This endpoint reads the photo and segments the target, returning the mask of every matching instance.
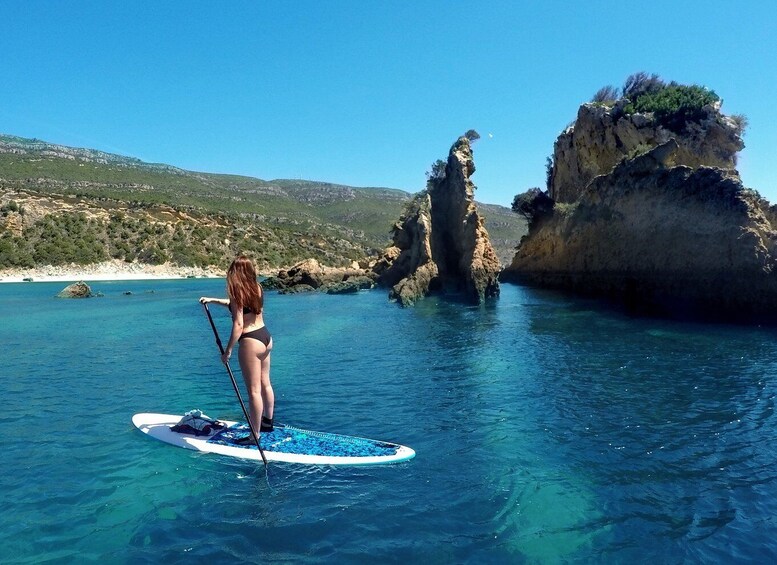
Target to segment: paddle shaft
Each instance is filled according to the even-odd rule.
[[[267,466],[268,463],[264,453],[260,445],[259,437],[251,422],[248,412],[244,403],[229,363],[227,362],[225,365],[233,386],[235,392],[240,404],[253,437],[261,456],[264,465]],[[222,355],[226,352],[225,351],[207,304],[203,304],[206,313],[208,318],[216,340],[216,342]]]

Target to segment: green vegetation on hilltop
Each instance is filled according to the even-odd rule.
[[[32,267],[36,264],[48,264],[59,265],[73,262],[83,264],[98,262],[107,259],[106,252],[98,232],[97,222],[88,219],[84,213],[77,214],[49,215],[39,220],[33,227],[24,229],[20,236],[15,236],[8,230],[0,231],[0,266]]]
[[[643,71],[629,76],[620,91],[611,85],[604,86],[593,95],[592,102],[611,107],[620,99],[627,99],[627,103],[622,108],[622,112],[627,115],[635,113],[652,113],[657,124],[677,133],[685,132],[689,123],[698,123],[706,116],[705,107],[719,102],[720,98],[715,92],[703,86],[695,85],[682,85],[674,81],[667,83],[656,74],[649,75]],[[740,135],[746,126],[746,116],[735,116],[735,120],[740,125]]]
[[[512,203],[511,209],[515,212],[525,217],[530,226],[536,218],[548,215],[553,212],[554,202],[547,193],[538,187],[534,187],[521,194],[515,196]]]
[[[646,93],[636,98],[634,102],[625,106],[624,110],[627,114],[637,112],[641,113],[652,112],[657,123],[672,131],[679,132],[684,131],[689,123],[697,123],[705,117],[704,107],[719,101],[719,96],[713,91],[701,86],[669,85],[653,93]]]
[[[42,264],[58,265],[95,263],[112,258],[130,262],[137,261],[150,264],[174,263],[183,266],[226,266],[235,254],[244,253],[251,255],[262,269],[288,265],[311,256],[328,265],[344,265],[363,256],[370,251],[336,235],[279,227],[268,229],[235,218],[221,217],[217,223],[211,218],[195,218],[166,222],[154,220],[153,209],[136,208],[111,213],[107,220],[90,213],[51,213],[40,218],[16,235],[8,226],[0,227],[0,267],[31,267]]]

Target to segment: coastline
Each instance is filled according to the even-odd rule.
[[[162,279],[202,278],[222,278],[226,275],[223,270],[213,267],[204,268],[200,267],[184,267],[167,263],[159,265],[154,265],[139,263],[129,263],[119,260],[113,260],[89,265],[79,265],[73,264],[56,266],[46,265],[29,268],[16,268],[0,269],[0,283],[45,282],[110,281]]]

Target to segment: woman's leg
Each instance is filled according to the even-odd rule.
[[[254,339],[248,338],[241,340],[239,348],[239,361],[249,398],[250,407],[249,412],[250,421],[256,433],[259,434],[261,427],[261,417],[263,410],[262,379],[262,358],[267,357],[268,351],[262,342]]]
[[[261,387],[264,411],[264,416],[271,420],[273,419],[274,409],[274,393],[270,379],[271,352],[273,345],[272,339],[270,339],[266,353],[263,358],[260,356],[261,368]]]

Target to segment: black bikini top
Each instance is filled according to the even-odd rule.
[[[243,306],[243,314],[254,313],[252,309],[249,307],[245,306],[244,308]],[[231,309],[231,301],[229,305],[230,311]]]

